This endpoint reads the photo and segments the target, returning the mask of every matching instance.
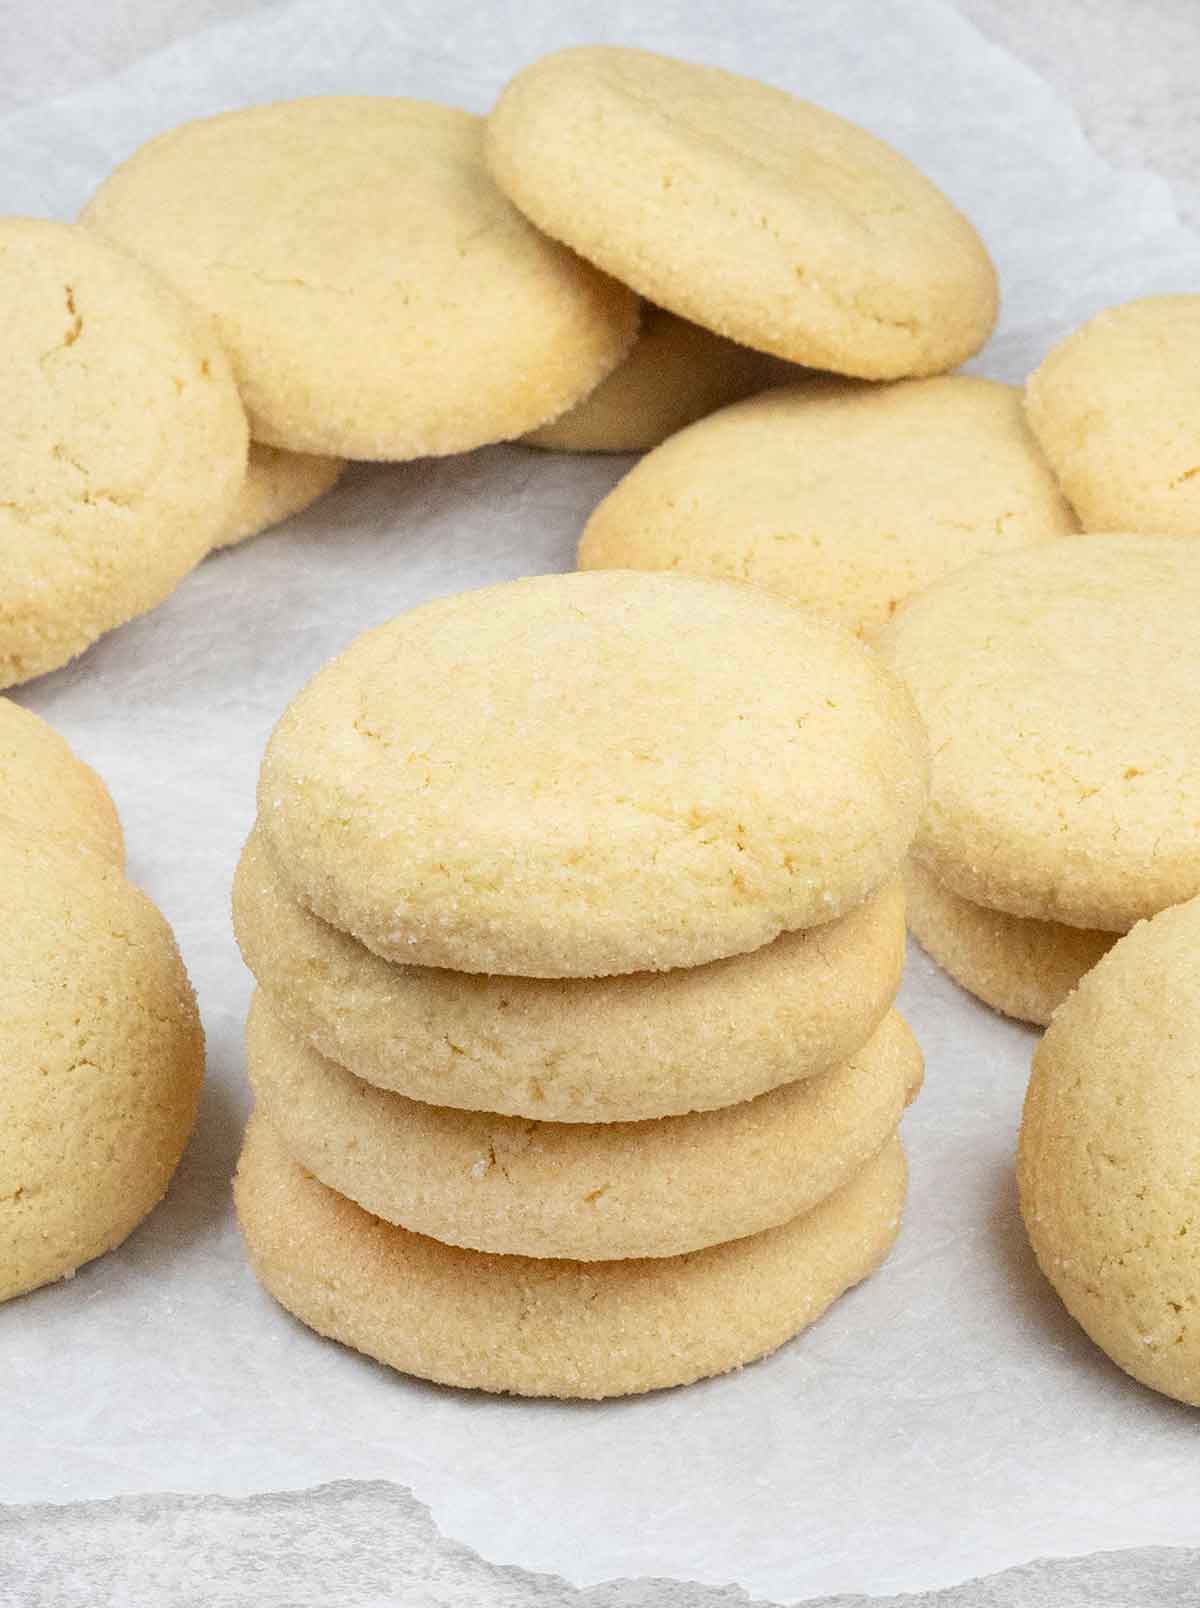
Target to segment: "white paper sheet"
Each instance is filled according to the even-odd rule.
[[[1041,1555],[1195,1541],[1200,1524],[1200,1427],[1195,1414],[1131,1384],[1081,1337],[1035,1271],[1016,1213],[1010,1161],[1033,1034],[989,1014],[915,954],[901,999],[928,1057],[928,1087],[906,1123],[914,1180],[906,1229],[889,1265],[796,1344],[744,1373],[682,1391],[600,1406],[502,1401],[410,1382],[306,1332],[260,1293],[244,1264],[227,1199],[246,1097],[239,1034],[250,986],[230,935],[226,890],[252,811],[257,757],[274,720],[305,678],[360,631],[432,595],[569,565],[578,529],[629,460],[571,459],[500,447],[446,462],[355,470],[329,499],[276,533],[207,561],[159,611],[104,640],[75,666],[23,690],[21,700],[53,721],[108,778],[127,827],[133,872],[172,920],[201,999],[211,1050],[201,1124],[169,1201],[124,1247],[64,1284],[0,1308],[0,1502],[63,1501],[141,1491],[247,1493],[350,1477],[396,1479],[429,1503],[440,1528],[491,1558],[585,1583],[644,1573],[740,1584],[770,1598],[936,1587]],[[993,247],[1005,291],[1005,318],[978,371],[1019,380],[1056,337],[1110,301],[1200,285],[1200,243],[1178,224],[1164,183],[1104,167],[1049,89],[934,0],[833,0],[819,7],[533,0],[514,6],[297,0],[206,32],[83,92],[0,121],[0,210],[71,216],[114,161],[172,122],[247,101],[319,91],[412,93],[483,109],[513,69],[553,46],[591,38],[636,43],[759,74],[862,122],[910,153],[966,208]]]

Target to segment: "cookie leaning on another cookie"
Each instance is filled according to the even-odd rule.
[[[81,228],[44,221],[0,218],[0,411],[0,687],[16,684],[63,665],[109,630],[160,603],[208,551],[232,511],[246,469],[247,429],[227,359],[201,316],[140,263]]]
[[[0,1292],[1,1301],[73,1273],[78,1267],[121,1243],[164,1194],[193,1124],[203,1072],[204,1044],[196,1004],[170,930],[154,906],[125,879],[118,867],[89,849],[31,837],[21,828],[0,821],[0,918],[5,936],[5,964],[0,977]]]
[[[853,1177],[885,1145],[921,1084],[922,1056],[905,1022],[892,1011],[872,1039],[843,1066],[718,1111],[630,1123],[537,1122],[438,1107],[371,1088],[290,1033],[259,992],[247,1025],[248,1070],[257,1105],[291,1155],[322,1182],[377,1216],[440,1241],[485,1252],[590,1260],[677,1255],[758,1232],[810,1210]]]
[[[0,807],[9,821],[33,835],[48,835],[88,847],[121,869],[125,861],[123,833],[115,806],[101,777],[75,755],[64,739],[43,720],[6,698],[0,698]]]
[[[1200,1262],[1195,1239],[1200,1216],[1200,900],[1192,900],[1138,925],[1101,960],[1059,1012],[1036,1053],[1022,1121],[1018,1170],[1022,1214],[1039,1265],[1075,1319],[1104,1351],[1132,1377],[1183,1402],[1200,1406]]]
[[[767,944],[784,931],[821,924],[851,910],[894,873],[911,839],[925,796],[927,740],[906,692],[864,647],[784,602],[751,588],[685,577],[610,572],[539,577],[431,602],[363,636],[307,685],[279,722],[264,754],[258,793],[260,828],[300,903],[391,960],[467,971],[583,977],[698,965]]]
[[[1200,536],[1200,295],[1151,297],[1108,309],[1058,344],[1029,378],[1025,393],[1028,420],[1085,529],[1096,531],[1140,530],[1165,535]]]
[[[344,460],[287,452],[251,441],[246,474],[238,500],[213,547],[234,545],[261,533],[313,504],[336,484],[346,467]]]
[[[87,225],[138,254],[210,314],[231,357],[256,441],[295,452],[352,458],[397,460],[456,452],[520,435],[558,415],[588,394],[627,353],[637,333],[635,297],[535,230],[492,183],[482,161],[483,121],[457,109],[401,98],[331,96],[246,108],[184,125],[145,144],[104,182],[82,214]]]
[[[560,51],[525,68],[505,87],[487,123],[487,161],[497,183],[537,225],[652,301],[727,337],[798,363],[878,380],[953,369],[984,344],[996,319],[997,289],[994,268],[973,227],[939,190],[895,150],[853,124],[758,81],[641,50],[587,45]]]
[[[245,844],[233,888],[234,926],[244,959],[280,1016],[318,1051],[372,1084],[433,1104],[555,1121],[608,1122],[661,1117],[748,1100],[789,1080],[822,1072],[850,1058],[878,1027],[899,986],[905,943],[903,895],[897,880],[835,922],[783,936],[756,951],[696,968],[591,979],[496,977],[390,963],[304,909],[276,868],[260,828]]]
[[[895,1139],[853,1179],[811,1212],[775,1229],[684,1256],[589,1263],[492,1255],[451,1247],[383,1222],[321,1185],[290,1158],[267,1122],[256,1115],[248,1129],[234,1189],[239,1218],[254,1271],[270,1293],[305,1324],[400,1370],[447,1384],[520,1395],[596,1399],[683,1384],[743,1365],[781,1346],[881,1263],[898,1234],[906,1187],[905,1153]]]
[[[873,640],[905,598],[984,553],[1022,546],[1074,531],[1079,526],[1023,420],[1020,394],[1011,387],[966,375],[870,387],[813,375],[807,382],[770,391],[717,413],[673,437],[631,470],[592,513],[579,544],[579,567],[669,570],[754,582]]]

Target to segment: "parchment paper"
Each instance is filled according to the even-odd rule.
[[[121,1249],[64,1284],[0,1308],[0,1502],[69,1501],[137,1492],[251,1493],[348,1478],[397,1480],[430,1505],[440,1528],[490,1558],[586,1584],[633,1575],[680,1576],[784,1600],[831,1592],[925,1590],[1045,1555],[1197,1541],[1200,1530],[1200,1420],[1128,1381],[1076,1331],[1034,1269],[1015,1209],[1010,1157],[1034,1035],[977,1007],[915,952],[901,1000],[928,1056],[928,1088],[906,1123],[914,1179],[906,1229],[889,1265],[804,1337],[765,1363],[710,1384],[599,1407],[478,1398],[404,1379],[302,1330],[257,1289],[242,1259],[227,1197],[246,1101],[239,1034],[249,991],[229,930],[226,890],[250,819],[257,759],[272,723],[303,680],[360,631],[433,594],[568,566],[583,519],[629,461],[545,456],[514,447],[404,467],[356,469],[329,499],[276,533],[207,561],[166,605],[19,695],[58,726],[110,781],[128,830],[132,871],[173,921],[202,1003],[210,1045],[209,1081],[198,1131],[168,1203]],[[821,7],[530,0],[519,6],[296,0],[214,28],[68,98],[25,107],[0,123],[0,210],[71,216],[109,167],[145,137],[183,118],[260,98],[334,90],[420,94],[483,110],[514,68],[557,44],[598,38],[650,46],[760,74],[866,124],[911,154],[971,213],[994,249],[1007,298],[1003,326],[976,369],[1019,380],[1055,338],[1109,301],[1200,285],[1200,243],[1179,225],[1162,181],[1104,167],[1049,89],[934,0],[833,0]]]

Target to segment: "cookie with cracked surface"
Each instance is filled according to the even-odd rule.
[[[1192,900],[1139,924],[1110,950],[1057,1013],[1036,1053],[1021,1126],[1018,1171],[1022,1217],[1042,1271],[1090,1338],[1133,1378],[1180,1401],[1200,1406],[1200,1260],[1195,1243],[1200,1210],[1200,900]]]
[[[922,1079],[922,1056],[903,1018],[891,1011],[873,1037],[843,1066],[721,1110],[629,1123],[540,1122],[429,1105],[372,1087],[309,1047],[283,1024],[261,992],[255,995],[247,1027],[247,1062],[257,1106],[292,1156],[326,1185],[387,1221],[447,1243],[487,1252],[587,1260],[671,1256],[752,1234],[808,1212],[857,1173],[890,1139]]]
[[[312,680],[287,709],[268,743],[259,778],[259,825],[300,903],[390,960],[456,970],[545,977],[584,977],[692,966],[760,947],[785,931],[822,924],[852,910],[896,871],[925,800],[926,738],[907,693],[871,653],[846,635],[757,589],[688,577],[606,572],[537,577],[430,602],[363,636]]]
[[[88,225],[139,255],[211,314],[233,361],[255,440],[295,452],[348,458],[400,460],[452,453],[524,434],[586,397],[625,355],[637,334],[637,303],[631,293],[535,230],[490,180],[482,159],[483,120],[454,108],[402,98],[331,96],[252,107],[185,124],[148,142],[103,182],[82,215]]]
[[[903,894],[897,880],[835,922],[787,935],[749,954],[681,970],[592,979],[509,978],[392,964],[306,910],[293,896],[257,828],[245,846],[233,885],[234,926],[244,959],[280,1016],[317,1051],[379,1087],[438,1105],[560,1122],[630,1121],[734,1104],[794,1079],[826,1071],[850,1057],[877,1028],[899,987],[905,945]]]
[[[778,1348],[819,1317],[840,1294],[876,1270],[899,1232],[906,1188],[905,1158],[899,1140],[893,1140],[844,1187],[801,1218],[746,1238],[676,1257],[586,1263],[495,1255],[452,1247],[384,1222],[321,1184],[292,1159],[265,1119],[256,1113],[248,1127],[234,1191],[239,1217],[253,1271],[276,1300],[309,1327],[406,1373],[457,1386],[527,1396],[597,1399],[684,1384],[741,1366]]]
[[[48,833],[67,842],[79,842],[122,868],[125,860],[123,835],[116,808],[103,781],[91,767],[77,757],[65,740],[45,721],[9,699],[0,697],[0,791],[3,795],[3,811],[9,821],[36,837]]]
[[[720,408],[761,390],[796,379],[796,369],[764,353],[756,352],[648,303],[642,306],[639,336],[630,354],[585,400],[555,420],[522,438],[525,444],[548,450],[580,452],[646,452],[675,433]]]
[[[878,380],[935,373],[953,368],[985,344],[996,318],[998,284],[989,256],[971,224],[935,186],[894,149],[851,122],[755,80],[636,49],[588,46],[559,51],[525,68],[505,87],[487,123],[487,160],[495,179],[534,223],[655,303],[739,342],[809,366]]]
[[[312,505],[336,484],[347,466],[342,459],[287,452],[251,441],[246,474],[238,500],[214,546],[219,548],[234,545],[261,533]]]
[[[1197,442],[1197,417],[1200,407],[1200,294],[1145,298],[1105,310],[1054,347],[1026,383],[1025,398],[1029,422],[1085,529],[1093,531],[1139,530],[1167,535],[1200,536],[1200,447]]]
[[[89,849],[29,838],[20,828],[0,822],[0,917],[5,935],[5,963],[0,979],[0,1293],[1,1301],[70,1275],[83,1264],[120,1244],[164,1195],[194,1121],[205,1059],[197,1007],[170,929],[154,906],[125,879],[118,867]]]
[[[961,375],[871,387],[815,375],[809,383],[776,389],[723,410],[673,437],[631,470],[591,515],[578,548],[579,567],[671,570],[752,582],[801,603],[872,641],[906,598],[983,553],[1017,547],[1074,531],[1079,526],[1024,422],[1019,392],[1005,384]]]
[[[924,950],[959,984],[994,1009],[1019,1020],[1046,1026],[1055,1011],[1116,940],[1113,933],[1014,916],[967,901],[941,884],[920,862],[910,858],[905,875],[909,927]]]
[[[1200,544],[1176,538],[1088,534],[1057,540],[976,561],[907,603],[881,637],[881,654],[909,684],[929,731],[933,757],[930,800],[914,845],[914,854],[950,891],[985,907],[1032,919],[1114,932],[1200,891],[1200,732],[1195,693],[1200,683]]]
[[[109,630],[160,603],[208,551],[234,504],[245,472],[248,430],[227,359],[201,319],[164,283],[124,253],[82,228],[40,220],[0,218],[0,441],[0,686],[11,686],[64,665]]]

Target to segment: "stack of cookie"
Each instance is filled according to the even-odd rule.
[[[451,1383],[525,1394],[597,1397],[691,1381],[778,1347],[881,1261],[897,1232],[906,1179],[896,1126],[921,1077],[921,1055],[892,1006],[903,956],[903,906],[895,877],[925,800],[925,736],[903,689],[856,643],[767,594],[699,579],[616,572],[544,577],[430,603],[361,638],[308,685],[281,720],[263,760],[257,821],[234,888],[238,941],[260,985],[248,1029],[249,1068],[257,1103],[236,1186],[242,1225],[258,1276],[304,1322],[407,1371]]]

